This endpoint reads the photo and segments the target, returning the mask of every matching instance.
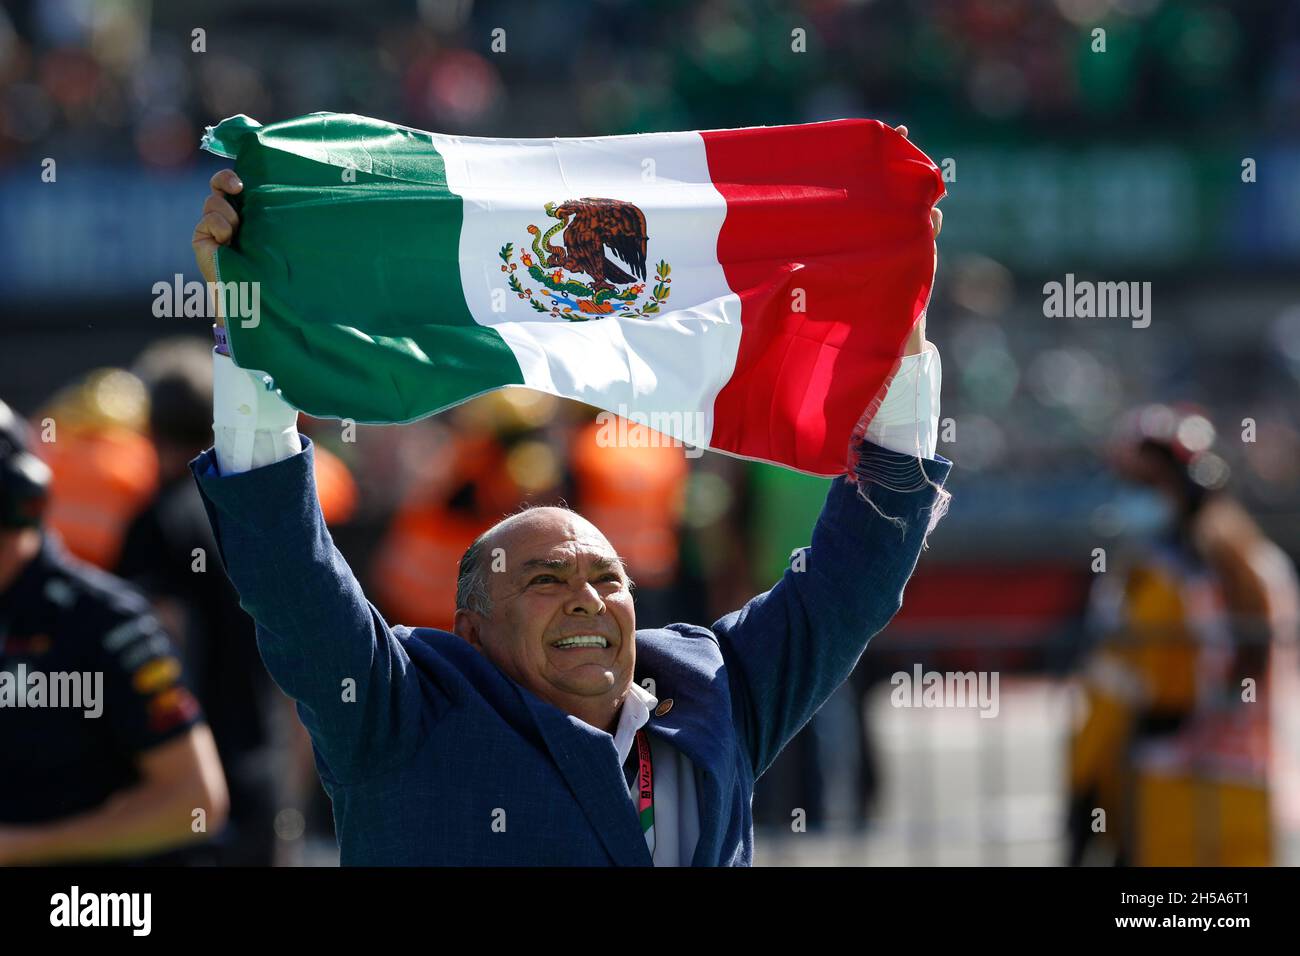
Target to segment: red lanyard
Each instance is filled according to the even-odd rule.
[[[638,796],[638,816],[643,833],[650,831],[654,825],[654,803],[652,763],[649,741],[644,729],[637,731],[635,738],[638,756],[638,772],[637,776]]]

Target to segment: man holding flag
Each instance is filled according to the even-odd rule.
[[[894,616],[927,534],[946,506],[948,461],[935,455],[940,363],[923,336],[943,187],[932,164],[898,132],[867,121],[587,140],[475,140],[438,136],[358,118],[318,114],[264,128],[242,116],[211,130],[204,143],[237,163],[215,175],[192,245],[208,282],[260,282],[261,314],[218,323],[213,448],[191,462],[227,571],[256,623],[261,656],[310,731],[323,784],[333,803],[344,865],[749,865],[754,782],[852,670],[870,638]],[[523,385],[608,407],[617,400],[636,410],[695,409],[708,418],[708,448],[837,476],[811,538],[773,588],[714,623],[637,631],[631,581],[601,531],[567,508],[532,508],[506,518],[476,540],[460,561],[453,632],[387,624],[366,598],[322,521],[313,483],[312,442],[296,430],[296,411],[374,421],[408,421],[502,385]],[[480,238],[514,223],[532,240],[526,254],[506,240],[489,269]],[[551,222],[524,224],[552,172],[573,192],[539,205]],[[642,189],[623,174],[637,156],[649,157],[656,178]],[[437,301],[407,299],[428,280],[441,291]],[[417,244],[402,231],[423,218],[429,236]],[[341,248],[320,234],[346,223]],[[492,309],[503,276],[507,306]],[[849,164],[837,172],[826,152]]]

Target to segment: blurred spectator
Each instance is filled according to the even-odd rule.
[[[147,398],[139,379],[122,369],[98,369],[57,393],[37,415],[43,429],[38,451],[54,473],[47,522],[61,536],[72,554],[104,569],[111,569],[116,562],[128,521],[156,491],[158,464],[153,446],[144,434]]]
[[[141,595],[124,582],[67,555],[56,535],[40,526],[51,480],[48,469],[26,450],[25,424],[0,401],[0,676],[7,687],[0,693],[0,780],[0,865],[117,862],[177,862],[165,852],[221,832],[226,820],[227,794],[217,751],[197,703],[180,679],[182,669],[171,644]]]
[[[1151,490],[1151,505],[1166,515],[1155,540],[1132,543],[1131,553],[1097,575],[1094,606],[1099,639],[1081,674],[1088,706],[1070,751],[1071,863],[1097,861],[1148,866],[1272,865],[1274,842],[1269,745],[1271,696],[1282,691],[1271,664],[1274,645],[1294,642],[1298,599],[1294,573],[1289,561],[1227,492],[1227,464],[1212,451],[1213,426],[1199,411],[1152,405],[1133,416],[1130,433],[1113,460],[1120,475]]]

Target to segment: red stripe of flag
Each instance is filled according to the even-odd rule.
[[[940,172],[928,156],[878,120],[842,120],[808,125],[702,132],[711,178],[728,205],[716,250],[728,284],[742,301],[742,333],[735,371],[715,399],[712,447],[744,456],[780,462],[806,472],[827,476],[843,474],[851,430],[894,373],[904,345],[928,301],[934,276],[935,250],[929,218],[931,207],[946,193]],[[802,290],[806,311],[796,311],[796,290]]]

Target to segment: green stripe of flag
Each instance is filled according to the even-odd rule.
[[[257,324],[231,316],[226,320],[235,359],[242,367],[275,371],[275,383],[289,402],[310,415],[378,422],[409,422],[501,385],[523,383],[523,374],[512,352],[496,332],[475,322],[467,308],[457,260],[464,202],[448,188],[444,161],[425,134],[350,115],[318,114],[263,127],[243,116],[223,121],[204,138],[207,149],[232,158],[245,190],[238,196],[241,227],[235,245],[218,250],[218,278],[224,283],[259,283]]]

